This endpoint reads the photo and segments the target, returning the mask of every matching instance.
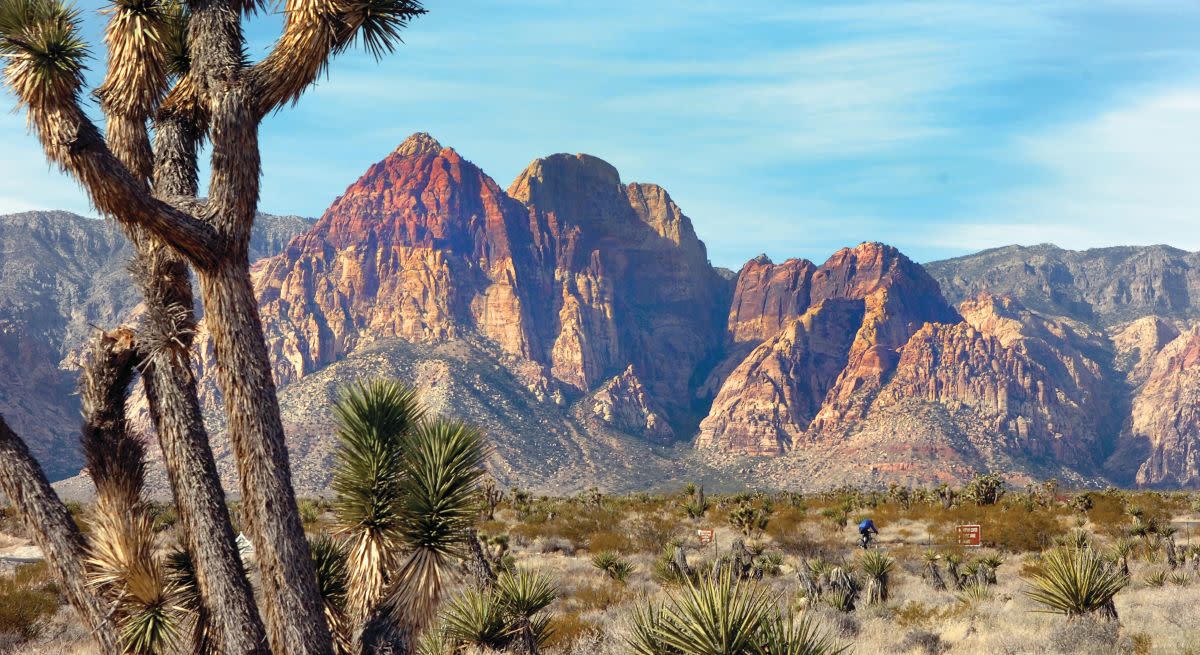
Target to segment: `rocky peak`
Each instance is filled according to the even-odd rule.
[[[406,139],[393,153],[400,157],[409,157],[430,156],[439,154],[443,148],[441,144],[429,134],[424,132],[417,132]]]

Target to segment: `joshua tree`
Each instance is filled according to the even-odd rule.
[[[894,560],[882,550],[869,550],[862,553],[859,560],[859,566],[865,577],[865,592],[867,604],[884,604],[889,598],[889,580],[890,574],[894,567]]]
[[[327,66],[329,58],[360,39],[377,57],[392,49],[404,24],[423,11],[415,0],[287,0],[284,32],[273,51],[259,62],[247,61],[241,19],[255,11],[259,3],[241,0],[114,2],[105,38],[110,50],[107,76],[96,92],[108,124],[104,137],[83,110],[80,101],[87,48],[80,36],[78,13],[58,0],[0,0],[0,51],[5,57],[5,82],[23,109],[49,160],[74,177],[100,212],[120,224],[136,247],[135,273],[146,299],[147,319],[138,339],[150,407],[195,564],[200,599],[210,613],[214,636],[229,652],[266,653],[264,642],[275,652],[325,655],[331,648],[314,570],[296,507],[271,368],[249,276],[248,245],[259,193],[258,126],[266,116],[298,98]],[[242,498],[261,569],[267,640],[233,547],[231,529],[195,397],[195,380],[186,358],[194,322],[186,266],[195,270],[216,357],[216,372],[241,483]],[[63,511],[15,433],[0,430],[7,457],[0,458],[0,479],[33,531],[39,534],[72,602],[85,617],[103,653],[111,652],[111,636],[96,622],[95,601],[82,598],[81,540],[61,523]],[[211,144],[211,178],[207,200],[196,199],[197,146],[206,137]]]

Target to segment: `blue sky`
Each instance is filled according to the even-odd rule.
[[[427,131],[489,172],[504,187],[534,158],[556,152],[588,152],[614,163],[625,181],[659,182],[691,217],[715,264],[736,267],[757,253],[823,259],[838,247],[874,239],[893,244],[922,261],[1004,244],[1053,242],[1066,247],[1159,243],[1200,250],[1200,3],[1195,0],[1079,0],[876,2],[649,0],[599,3],[540,0],[458,0],[426,3],[431,13],[413,23],[399,52],[379,64],[359,53],[342,56],[316,90],[263,125],[263,211],[316,216],[360,174],[414,131]],[[92,213],[72,182],[48,168],[19,114],[0,114],[0,213],[37,208],[59,208]],[[261,57],[280,28],[277,16],[252,20],[251,55]],[[88,28],[98,38],[102,20],[93,15]],[[81,6],[93,14],[102,5],[87,0]]]

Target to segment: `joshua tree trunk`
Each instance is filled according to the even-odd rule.
[[[98,597],[87,588],[83,563],[85,546],[83,538],[68,511],[53,491],[41,469],[34,460],[23,442],[0,416],[0,487],[21,514],[23,521],[61,584],[66,598],[82,618],[96,643],[101,655],[117,655],[121,653],[114,625],[108,618],[108,612]]]
[[[489,590],[498,578],[483,552],[476,530],[471,527],[465,536],[468,553],[466,565],[473,585],[480,589]]]
[[[288,102],[297,100],[328,64],[328,59],[360,37],[376,56],[392,49],[406,21],[424,12],[416,0],[397,0],[379,5],[320,0],[287,0],[283,35],[272,52],[258,64],[247,64],[240,19],[257,5],[252,0],[195,0],[186,4],[190,14],[183,56],[189,67],[162,105],[203,115],[212,147],[208,203],[195,199],[194,162],[197,141],[205,133],[197,121],[167,111],[156,127],[160,148],[150,151],[145,121],[162,96],[168,69],[163,51],[166,15],[163,5],[116,7],[135,31],[125,34],[115,18],[105,38],[117,64],[98,92],[110,121],[109,139],[104,139],[79,104],[86,51],[80,38],[78,13],[53,0],[50,11],[18,4],[0,31],[5,57],[5,81],[23,106],[48,158],[79,181],[98,210],[121,223],[140,250],[140,265],[154,276],[174,264],[153,259],[156,243],[167,247],[196,270],[215,348],[217,377],[239,470],[248,524],[263,575],[263,601],[271,650],[277,654],[329,655],[332,646],[294,496],[272,371],[249,276],[248,245],[258,199],[260,167],[257,132],[261,119]],[[194,380],[185,363],[164,355],[162,348],[179,334],[166,329],[151,346],[153,370],[146,385],[171,477],[208,601],[231,641],[222,647],[252,653],[261,648],[251,602],[230,561],[228,517],[221,514],[221,496],[194,400]],[[164,297],[151,307],[162,319],[179,306],[151,283],[142,288]],[[42,498],[9,480],[20,499],[47,503],[52,496],[46,487]],[[30,476],[30,485],[45,480],[35,465],[5,467]],[[178,286],[183,298],[182,270],[174,267],[159,283]],[[54,523],[36,526],[57,531]]]

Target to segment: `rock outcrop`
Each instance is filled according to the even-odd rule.
[[[657,408],[634,371],[631,364],[624,372],[611,379],[590,395],[590,412],[592,418],[616,430],[637,436],[657,443],[669,443],[676,437],[662,411]]]
[[[760,455],[778,455],[786,451],[806,430],[824,401],[826,395],[844,369],[854,336],[862,321],[864,305],[862,300],[833,299],[821,302],[811,307],[800,317],[791,319],[783,329],[753,349],[727,377],[715,399],[708,415],[701,423],[696,447]]]

